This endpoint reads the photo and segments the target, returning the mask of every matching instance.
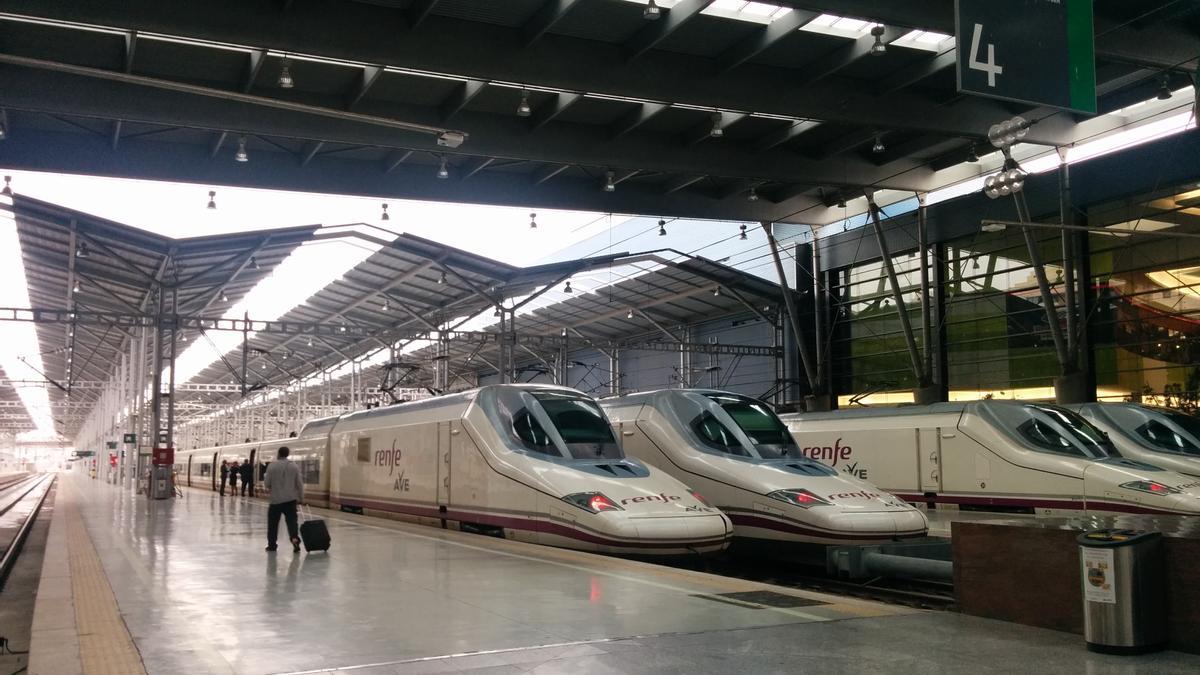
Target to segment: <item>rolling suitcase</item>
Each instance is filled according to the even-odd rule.
[[[326,551],[330,548],[331,540],[325,521],[321,519],[311,519],[311,513],[301,512],[309,517],[303,521],[299,527],[300,538],[307,552]]]

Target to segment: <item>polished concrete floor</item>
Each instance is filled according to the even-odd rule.
[[[1141,658],[1104,657],[1085,652],[1080,637],[956,615],[919,612],[621,560],[327,512],[334,548],[327,554],[265,553],[265,508],[260,502],[189,490],[175,502],[147,502],[101,482],[73,475],[83,517],[125,621],[149,673],[267,673],[332,672],[371,675],[424,672],[677,672],[681,673],[834,672],[1198,672],[1200,658],[1171,653]],[[768,595],[732,595],[766,590]]]

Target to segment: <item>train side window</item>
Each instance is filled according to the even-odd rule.
[[[199,476],[204,477],[209,476],[211,471],[211,463],[201,463],[199,466]]]
[[[710,413],[704,412],[691,422],[692,427],[706,444],[713,448],[726,453],[744,456],[749,456],[742,446],[736,435]]]
[[[1074,445],[1057,430],[1048,424],[1036,419],[1029,419],[1017,428],[1020,433],[1037,447],[1059,453],[1081,456],[1085,456]]]
[[[370,462],[372,458],[371,455],[371,444],[369,435],[357,439],[357,461],[362,462]]]
[[[1200,448],[1176,431],[1160,421],[1152,419],[1136,429],[1136,433],[1156,447],[1169,451],[1193,455],[1200,455]]]
[[[523,408],[513,415],[513,430],[517,437],[528,450],[545,454],[559,455],[549,436],[536,419],[527,409]]]

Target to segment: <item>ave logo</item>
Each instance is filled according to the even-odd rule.
[[[866,467],[859,467],[860,462],[854,462],[856,463],[844,465],[842,471],[849,475],[860,479],[867,480],[868,478],[868,471]]]
[[[402,450],[397,447],[397,440],[394,439],[390,448],[378,450],[375,454],[375,466],[380,467],[387,467],[389,476],[394,475],[397,467],[401,462],[403,455]],[[401,468],[399,476],[394,479],[393,484],[393,490],[397,492],[410,492],[410,479],[406,478],[405,473],[405,469]]]

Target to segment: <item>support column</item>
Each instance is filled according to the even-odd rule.
[[[610,380],[609,387],[609,393],[614,396],[620,394],[620,380],[621,376],[620,361],[620,352],[619,348],[613,348],[609,361]]]
[[[807,411],[827,410],[831,408],[828,392],[822,390],[807,343],[803,338],[794,298],[783,268],[776,241],[769,222],[763,220],[760,224],[767,237],[780,286],[787,314],[793,330],[805,375],[809,385],[809,394],[804,402]]]
[[[868,205],[872,225],[879,249],[880,258],[890,285],[910,360],[913,373],[917,381],[917,390],[925,390],[929,384],[929,379],[923,368],[921,358],[917,348],[914,335],[906,305],[879,217],[879,209],[872,196],[868,194]]]
[[[933,324],[931,307],[929,269],[929,253],[926,198],[926,193],[918,193],[918,217],[917,221],[920,274],[920,303],[922,326],[922,371],[926,381],[919,381],[914,393],[914,401],[921,406],[945,400],[941,395],[942,388],[938,385],[934,375],[933,360]]]

